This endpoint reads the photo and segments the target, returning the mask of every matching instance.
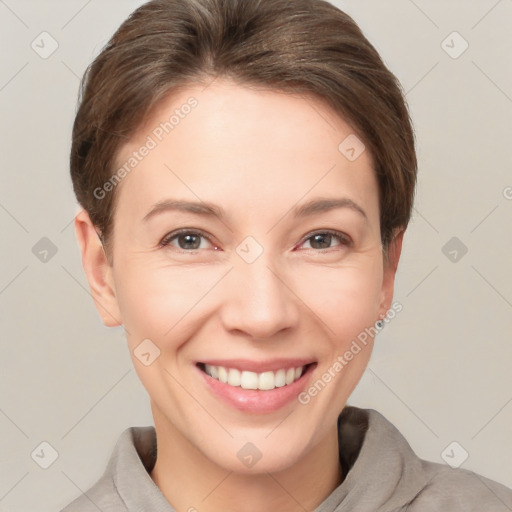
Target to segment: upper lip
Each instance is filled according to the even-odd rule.
[[[268,371],[276,371],[281,369],[298,368],[315,362],[315,360],[303,358],[279,358],[281,359],[276,359],[261,361],[257,361],[245,359],[214,359],[201,361],[198,363],[207,364],[213,366],[221,366],[227,368],[237,369],[240,371],[249,371],[257,373],[262,373]]]

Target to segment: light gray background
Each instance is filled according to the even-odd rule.
[[[414,217],[406,236],[395,296],[404,309],[380,334],[369,366],[349,403],[379,410],[400,429],[420,457],[444,463],[441,454],[450,443],[458,441],[453,457],[460,458],[464,448],[470,454],[462,466],[512,487],[512,335],[511,223],[512,219],[511,129],[512,107],[512,1],[349,0],[334,2],[354,17],[403,84],[416,127],[420,167],[418,192]],[[0,0],[1,64],[0,68],[1,164],[0,217],[1,240],[0,303],[2,333],[0,362],[0,511],[57,511],[100,477],[120,432],[128,426],[152,423],[147,396],[132,368],[122,329],[103,327],[89,294],[72,223],[77,208],[68,175],[68,157],[79,79],[86,67],[126,16],[142,2],[133,0]],[[30,455],[45,440],[59,453],[49,469],[42,469]],[[456,30],[470,45],[456,60],[446,53],[441,43]],[[40,32],[48,31],[60,46],[45,60],[30,47],[33,40],[42,47]],[[31,250],[45,236],[55,244],[58,252],[43,263]],[[469,250],[453,263],[441,249],[454,236]],[[453,55],[462,49],[463,40],[451,37],[444,44]]]

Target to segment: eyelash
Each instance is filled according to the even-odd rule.
[[[162,248],[168,247],[172,241],[180,236],[186,234],[203,237],[211,244],[215,247],[216,246],[205,232],[195,229],[182,229],[168,234],[159,242],[159,247]],[[332,236],[338,240],[341,246],[346,246],[350,247],[352,245],[352,241],[348,236],[341,232],[333,230],[326,229],[324,230],[320,230],[310,233],[303,238],[299,244],[301,245],[315,236],[320,234]],[[173,247],[176,251],[183,253],[190,253],[194,254],[202,250],[201,249],[189,250]],[[324,252],[334,248],[330,247],[323,249],[307,249],[316,252]]]

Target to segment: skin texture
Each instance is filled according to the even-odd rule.
[[[203,383],[195,362],[218,358],[263,361],[276,358],[304,357],[318,362],[307,383],[313,384],[349,347],[358,334],[384,316],[391,305],[395,273],[404,232],[397,233],[385,259],[380,239],[378,187],[368,150],[351,162],[337,148],[354,130],[317,99],[252,89],[219,79],[208,87],[192,86],[166,99],[117,156],[121,166],[146,140],[155,128],[193,95],[199,104],[120,182],[114,223],[113,266],[107,261],[97,235],[85,210],[76,215],[75,228],[94,302],[106,326],[124,325],[135,368],[150,397],[158,441],[158,458],[151,476],[171,504],[180,512],[194,507],[201,511],[311,510],[321,503],[343,479],[338,461],[336,419],[367,366],[373,344],[373,339],[306,406],[296,401],[265,415],[242,412],[219,400]],[[215,203],[227,212],[223,221],[188,212],[164,211],[146,221],[142,220],[154,204],[167,198]],[[302,218],[293,218],[292,208],[317,198],[349,198],[365,211],[366,218],[351,207],[343,207]],[[210,240],[201,237],[199,249],[184,249],[176,238],[166,248],[158,245],[166,235],[182,227],[205,231]],[[248,264],[235,250],[246,237],[251,235],[264,250],[254,262]],[[161,353],[150,366],[145,366],[133,353],[143,339],[150,339]],[[241,463],[236,453],[249,441],[261,451],[262,458],[250,469]],[[348,235],[349,244],[324,237],[325,249],[310,236],[328,228]]]

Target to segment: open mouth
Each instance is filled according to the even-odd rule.
[[[230,386],[237,387],[248,390],[256,390],[267,391],[286,386],[292,384],[300,379],[315,367],[317,362],[307,364],[303,366],[296,367],[282,368],[275,371],[265,371],[260,373],[249,371],[241,371],[235,368],[230,368],[202,363],[197,363],[197,367],[212,378]]]

